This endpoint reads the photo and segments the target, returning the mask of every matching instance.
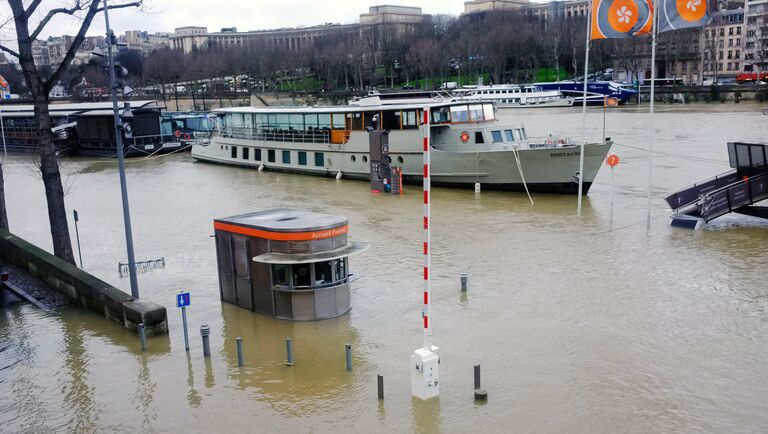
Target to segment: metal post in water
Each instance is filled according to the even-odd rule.
[[[147,351],[147,343],[146,336],[145,327],[143,323],[139,323],[141,324],[138,324],[138,332],[140,340],[141,346],[141,351],[143,352]]]
[[[292,339],[290,338],[286,338],[286,345],[287,359],[284,363],[288,366],[293,366],[294,364],[293,360],[292,345]]]
[[[352,362],[351,345],[349,344],[345,344],[346,369],[347,371],[351,371],[352,369]]]
[[[481,366],[479,365],[474,365],[474,388],[476,389],[480,389],[481,387]]]
[[[461,273],[460,278],[461,286],[461,290],[462,292],[466,292],[467,291],[468,283],[468,277],[467,273]]]
[[[181,307],[182,316],[183,330],[184,336],[185,350],[188,352],[190,348],[189,345],[188,329],[186,311],[186,307]]]
[[[237,358],[238,362],[238,366],[241,367],[244,365],[243,349],[242,344],[242,338],[237,336],[236,340]]]
[[[384,387],[383,376],[381,375],[377,375],[377,384],[378,400],[382,401],[383,399],[384,401]]]
[[[201,325],[200,329],[200,333],[202,337],[203,353],[205,358],[210,358],[211,355],[210,350],[210,340],[209,342],[210,329],[208,325]]]
[[[73,210],[74,223],[76,232],[76,239],[77,243],[78,251],[80,266],[81,270],[83,267],[82,255],[78,226],[79,218],[77,210]]]

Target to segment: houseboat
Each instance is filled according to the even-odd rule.
[[[631,84],[622,83],[611,81],[604,81],[592,80],[587,83],[587,91],[586,96],[588,105],[603,105],[606,97],[616,98],[620,104],[624,104],[629,100],[637,95],[637,90],[633,88]],[[534,83],[534,85],[544,90],[551,91],[557,91],[566,97],[572,98],[575,105],[583,105],[584,85],[583,81],[563,80],[564,81]]]
[[[356,106],[314,107],[258,107],[216,109],[217,125],[210,142],[193,144],[192,155],[196,160],[222,164],[296,173],[364,179],[369,179],[371,169],[368,129],[389,130],[389,164],[402,170],[404,183],[421,182],[423,172],[422,155],[423,136],[419,122],[425,107],[431,115],[432,185],[471,187],[478,183],[487,188],[562,193],[577,193],[580,147],[567,138],[553,137],[538,139],[530,138],[523,124],[498,121],[493,103],[457,101],[394,105],[382,104],[376,97],[372,103],[362,100]],[[587,192],[611,146],[611,141],[585,144],[584,192]]]
[[[474,86],[466,86],[453,91],[454,96],[459,99],[488,101],[496,103],[497,108],[523,108],[546,107],[567,107],[572,106],[574,102],[572,98],[566,98],[558,90],[544,90],[538,86],[527,85],[523,86],[508,84],[500,85]]]

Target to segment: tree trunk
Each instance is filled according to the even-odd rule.
[[[34,98],[34,112],[38,130],[38,139],[40,147],[40,169],[45,189],[53,247],[55,256],[75,264],[67,220],[67,215],[64,200],[64,194],[57,157],[55,151],[51,127],[51,121],[48,106],[48,96],[43,92],[33,92]]]
[[[6,209],[4,189],[3,166],[4,165],[0,164],[0,228],[7,230],[9,230],[9,226],[8,221]]]

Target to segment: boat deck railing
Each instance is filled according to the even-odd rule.
[[[224,138],[231,138],[247,140],[283,142],[306,143],[319,143],[326,144],[330,143],[331,134],[330,130],[324,129],[311,130],[279,129],[265,129],[243,128],[227,127],[219,131],[219,135]]]

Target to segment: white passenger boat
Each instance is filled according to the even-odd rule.
[[[368,105],[362,100],[360,105],[327,107],[256,107],[216,109],[217,125],[211,142],[193,144],[192,156],[200,161],[286,172],[361,179],[369,179],[371,170],[368,131],[376,115],[375,128],[389,131],[389,159],[391,167],[402,167],[403,182],[420,183],[423,171],[422,158],[422,134],[419,123],[424,107],[428,108],[431,116],[432,185],[471,187],[478,181],[484,188],[538,191],[560,193],[577,193],[580,148],[565,138],[530,139],[522,124],[499,122],[492,103],[459,101],[422,104],[388,104]],[[610,142],[590,143],[585,146],[585,170],[583,192],[587,192],[611,146]]]
[[[488,101],[496,103],[497,107],[502,108],[521,108],[544,107],[568,107],[573,105],[574,101],[572,98],[566,98],[557,90],[542,90],[539,86],[527,85],[522,86],[509,84],[501,85],[473,86],[466,86],[453,91],[454,96],[460,99]]]

